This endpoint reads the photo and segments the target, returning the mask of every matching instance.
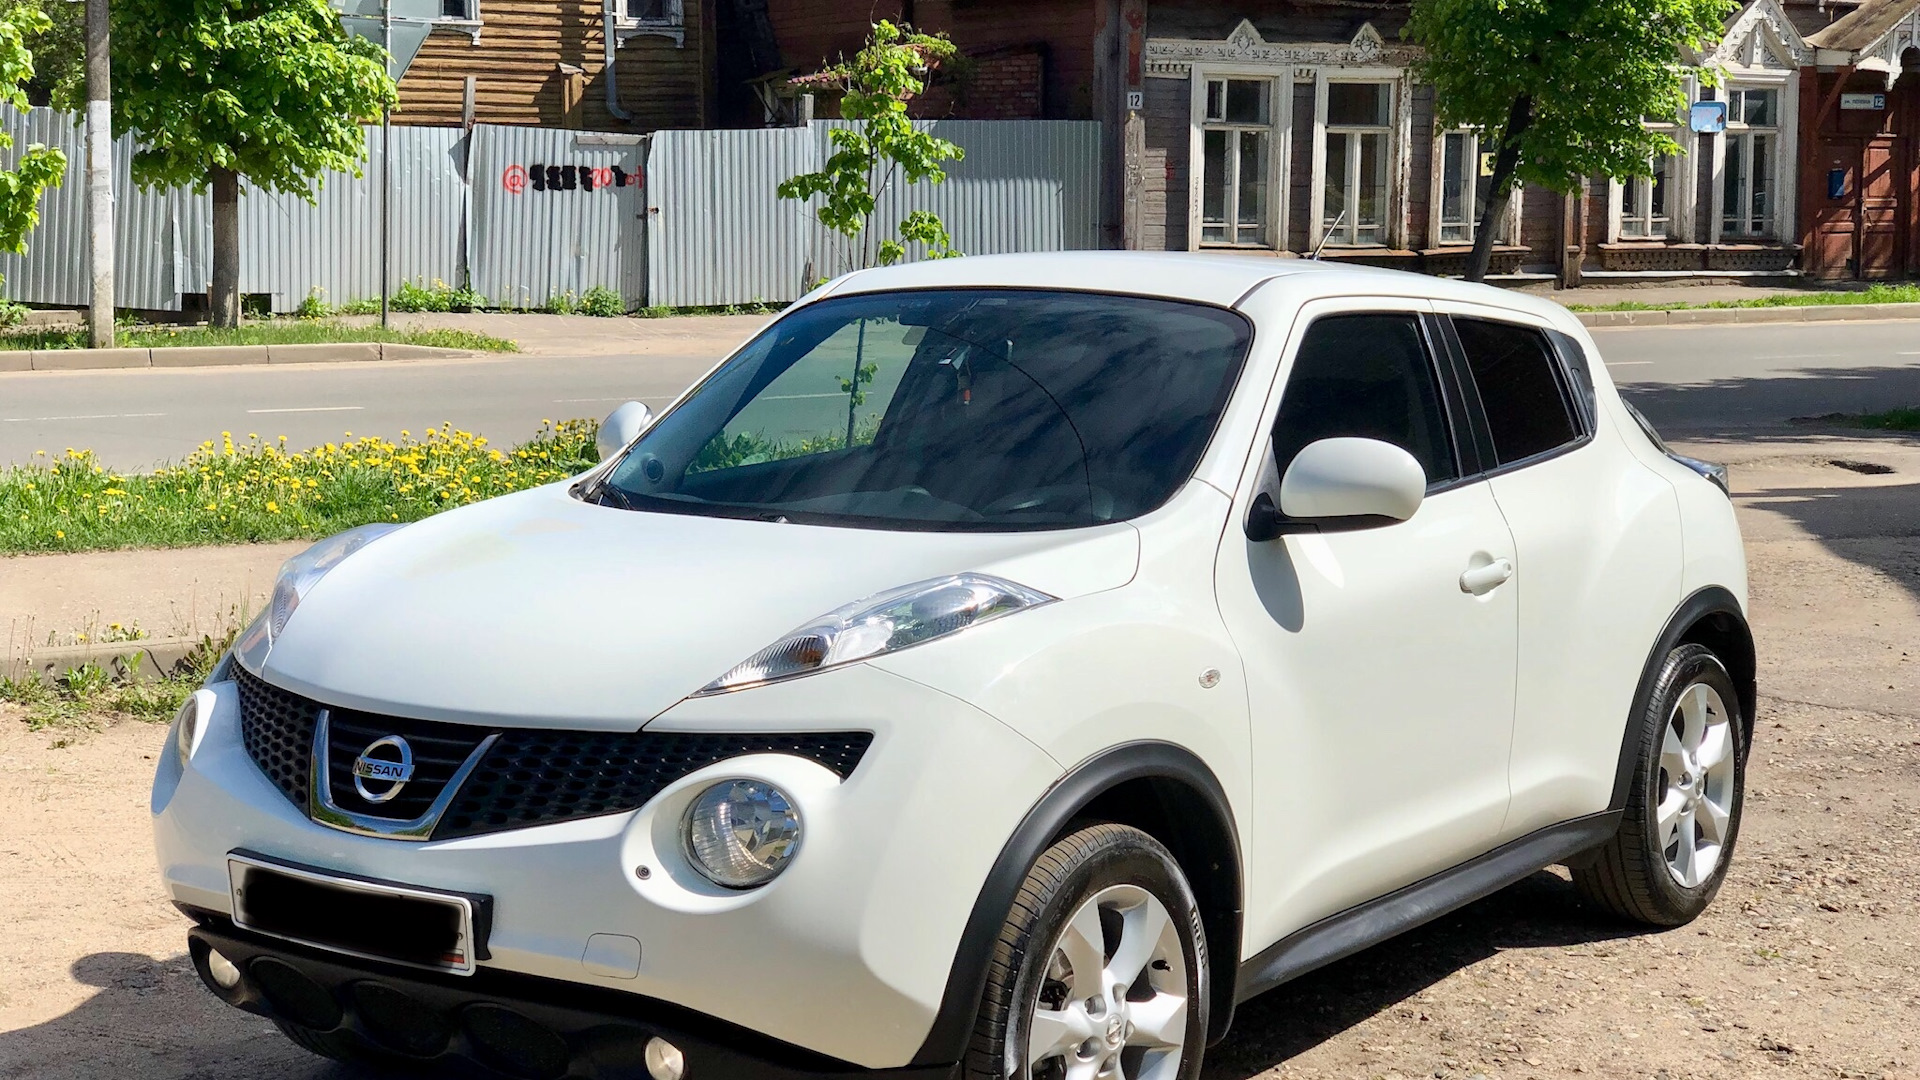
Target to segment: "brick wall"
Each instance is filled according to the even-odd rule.
[[[1044,118],[1043,108],[1046,53],[1039,47],[1026,45],[969,57],[965,78],[937,84],[912,108],[916,116],[987,120]]]

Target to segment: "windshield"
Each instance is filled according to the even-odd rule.
[[[1012,530],[1080,527],[1137,516],[1162,504],[1196,467],[1248,348],[1252,330],[1242,315],[1210,306],[1103,294],[1010,290],[927,290],[863,295],[817,302],[778,321],[654,425],[613,469],[599,493],[601,501],[635,509],[893,528],[956,530]]]

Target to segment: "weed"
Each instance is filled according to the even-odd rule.
[[[579,313],[591,316],[610,318],[624,316],[626,308],[625,301],[618,292],[606,286],[597,285],[588,289],[580,298],[578,309]]]
[[[24,323],[31,310],[27,305],[7,300],[0,300],[0,327],[10,328]]]
[[[1597,312],[1831,306],[1845,306],[1920,302],[1920,285],[1876,283],[1864,290],[1838,290],[1783,293],[1748,299],[1715,301],[1699,304],[1682,302],[1658,304],[1630,300],[1601,305],[1567,304],[1568,309],[1577,312]]]
[[[441,329],[385,329],[378,327],[355,327],[308,319],[251,322],[234,329],[189,326],[123,325],[118,332],[119,344],[137,348],[361,342],[388,342],[434,346],[479,351],[517,351],[518,346],[507,340],[467,330]],[[89,347],[85,329],[47,329],[0,334],[0,349],[64,349]]]
[[[333,308],[325,301],[325,291],[322,287],[314,286],[293,313],[298,318],[311,320],[325,318],[333,314]]]
[[[221,655],[227,651],[237,635],[237,627],[219,636],[206,635],[173,671],[142,679],[145,654],[139,650],[121,658],[122,672],[111,671],[92,662],[67,670],[50,685],[30,676],[22,679],[0,676],[0,700],[24,707],[30,729],[39,730],[48,728],[97,729],[102,718],[120,716],[161,723],[171,718],[191,691],[202,685]]]
[[[1920,432],[1920,405],[1893,409],[1882,412],[1866,414],[1837,414],[1821,418],[1848,427],[1877,430],[1912,432]]]
[[[429,287],[410,281],[403,282],[390,298],[389,306],[392,310],[404,312],[436,312],[463,311],[485,306],[486,300],[471,288],[450,286],[436,278]]]
[[[545,313],[561,315],[575,314],[580,308],[579,299],[573,291],[569,290],[563,293],[553,293],[542,309]]]

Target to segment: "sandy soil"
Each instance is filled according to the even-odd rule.
[[[1750,554],[1764,698],[1750,776],[1750,804],[1734,867],[1719,903],[1693,927],[1643,934],[1581,907],[1560,872],[1546,872],[1451,917],[1247,1004],[1227,1042],[1209,1054],[1205,1080],[1376,1078],[1867,1078],[1920,1079],[1920,594],[1920,447],[1893,441],[1849,445],[1815,441],[1701,451],[1734,460]],[[146,822],[146,790],[163,729],[125,722],[95,734],[33,733],[0,708],[0,967],[0,1077],[348,1079],[352,1074],[295,1051],[262,1022],[223,1007],[201,989],[182,956],[183,922],[159,897]],[[1895,473],[1869,477],[1827,464],[1836,458],[1893,464]]]

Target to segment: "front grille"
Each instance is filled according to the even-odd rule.
[[[319,703],[280,689],[255,677],[236,663],[232,667],[239,692],[242,741],[249,755],[264,773],[304,814],[308,810],[311,753]]]
[[[435,839],[470,836],[638,809],[679,778],[728,758],[757,753],[786,753],[815,761],[844,778],[852,773],[873,741],[865,732],[790,734],[709,734],[502,729],[376,715],[347,709],[329,709],[329,791],[336,806],[353,814],[407,821],[422,815],[485,735],[501,735],[462,786],[431,836]],[[268,684],[235,665],[244,748],[265,774],[303,813],[309,810],[309,771],[317,716],[323,704]],[[416,777],[390,802],[375,804],[362,800],[352,784],[351,765],[370,742],[388,735],[402,736],[412,749]],[[386,785],[368,781],[369,789],[378,794]]]
[[[793,735],[724,735],[515,730],[504,733],[470,776],[435,830],[434,839],[468,836],[636,809],[683,776],[723,760],[752,753],[786,753],[808,758],[845,777],[854,770],[873,738],[864,732]]]
[[[396,821],[410,821],[425,815],[450,780],[490,731],[485,728],[382,716],[349,710],[330,710],[328,725],[328,765],[329,791],[335,806],[347,812]],[[411,778],[391,800],[378,803],[365,800],[356,789],[352,772],[354,762],[371,743],[388,736],[399,736],[408,743],[414,770]],[[368,790],[378,796],[389,786],[380,781],[367,781]]]

